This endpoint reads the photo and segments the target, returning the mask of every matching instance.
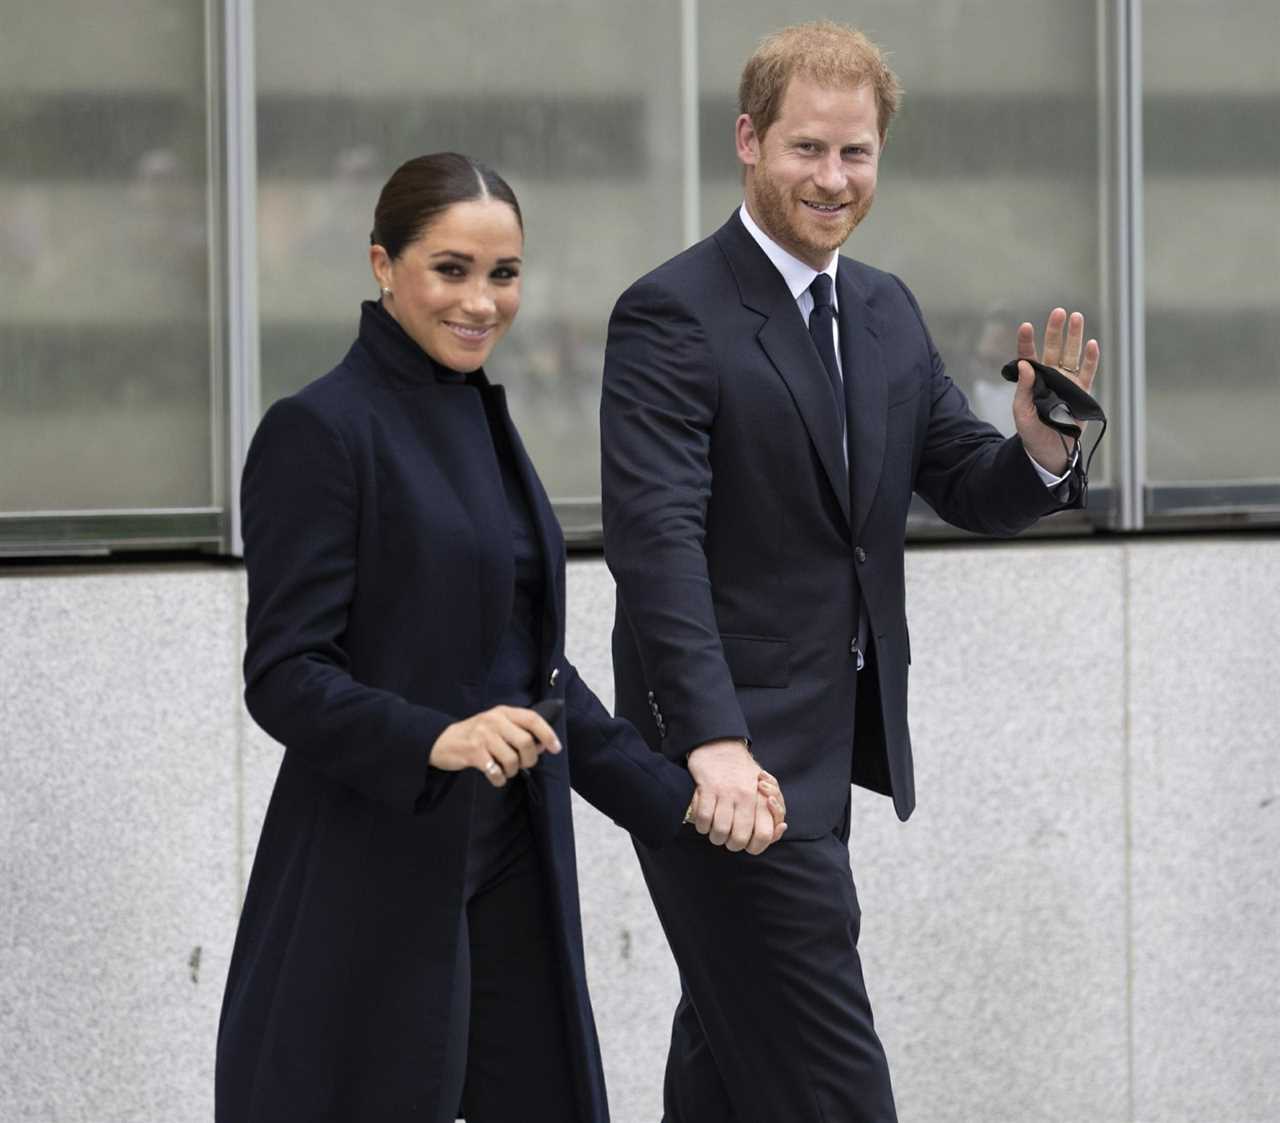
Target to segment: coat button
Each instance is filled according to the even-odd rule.
[[[864,563],[867,558],[866,552],[860,545],[855,548],[854,554],[855,558],[858,563]]]
[[[559,669],[558,667],[551,670],[549,678],[549,686],[553,688],[556,686],[559,676]]]

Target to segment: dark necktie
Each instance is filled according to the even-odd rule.
[[[819,273],[808,288],[814,302],[808,324],[810,334],[827,371],[833,394],[834,402],[842,433],[845,426],[845,393],[834,347],[833,328],[836,311],[833,302],[833,287],[831,277],[825,273]]]
[[[815,305],[809,317],[809,331],[826,368],[831,383],[842,436],[847,432],[845,385],[836,358],[832,329],[836,313],[833,301],[833,286],[831,278],[826,273],[819,273],[809,287]],[[856,632],[851,649],[856,656],[858,671],[863,670],[868,641],[869,619],[859,590]],[[850,471],[850,487],[852,493],[852,457],[846,440],[845,449]]]

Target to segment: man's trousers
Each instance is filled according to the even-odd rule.
[[[757,857],[713,846],[690,825],[683,828],[678,840],[658,850],[635,844],[645,877],[680,971],[683,992],[675,1013],[664,1090],[664,1123],[895,1123],[896,1115],[886,1058],[874,1028],[857,949],[860,913],[849,865],[847,816],[830,834],[814,839],[784,839]]]

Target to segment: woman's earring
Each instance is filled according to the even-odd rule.
[[[392,290],[387,287],[381,287],[381,293],[383,297],[392,296]]]

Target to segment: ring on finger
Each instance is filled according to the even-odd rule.
[[[488,775],[493,776],[499,769],[495,761],[491,760],[484,765],[484,772]]]
[[[1079,373],[1081,365],[1069,366],[1064,362],[1059,364],[1059,369],[1066,373],[1074,375]]]

